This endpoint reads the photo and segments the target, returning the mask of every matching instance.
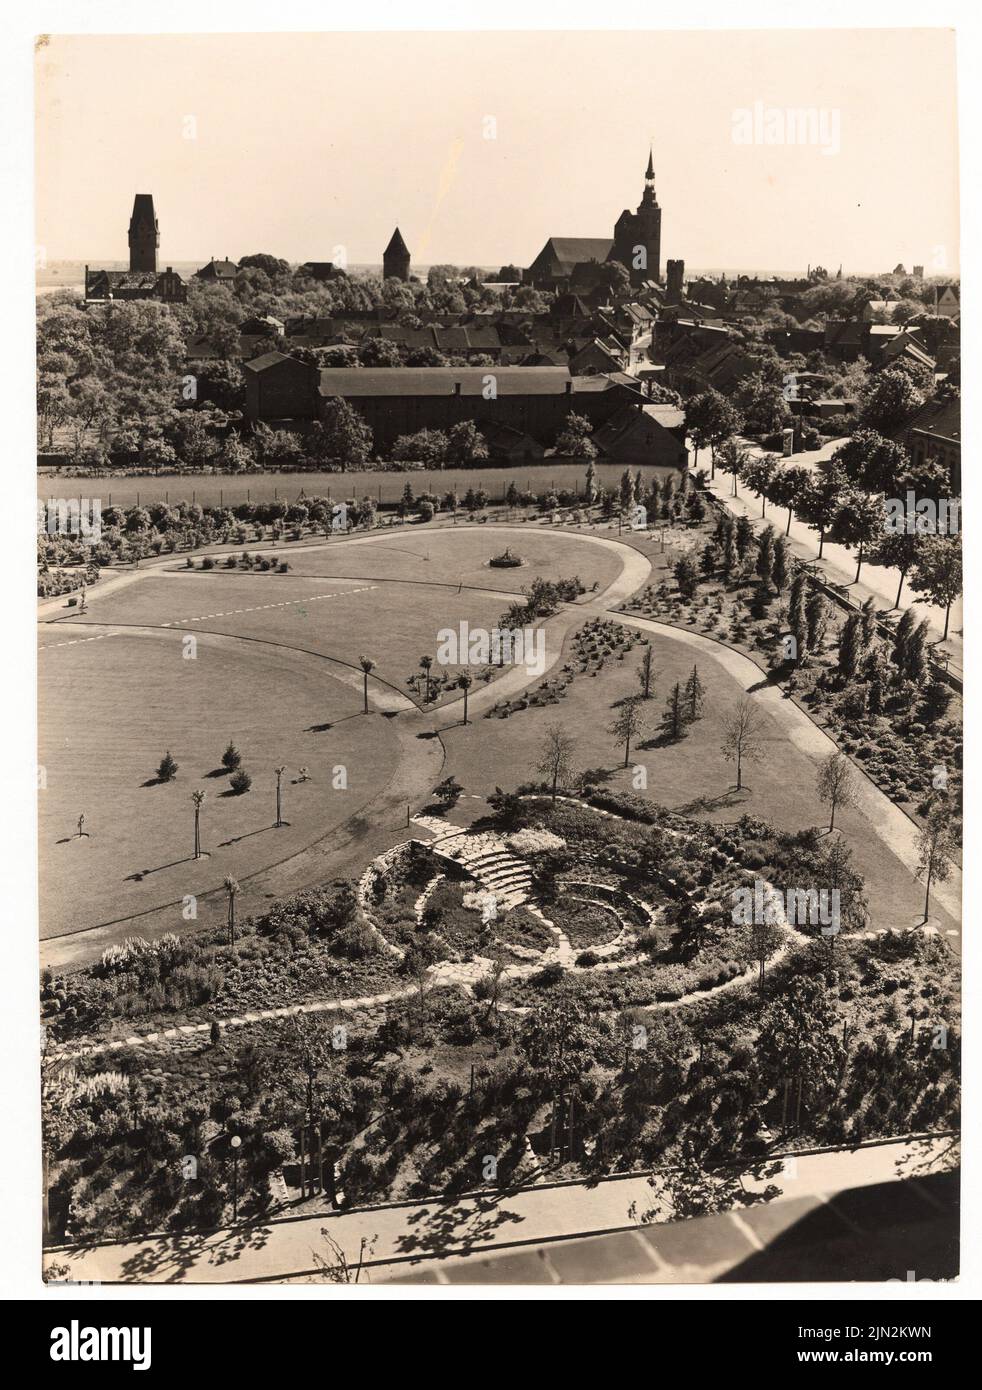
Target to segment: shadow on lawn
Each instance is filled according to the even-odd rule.
[[[126,877],[125,881],[140,882],[147,877],[157,872],[159,872],[188,863],[194,863],[194,857],[193,855],[152,868],[147,868],[136,871]]]
[[[244,840],[277,828],[275,825],[270,824],[242,834],[219,843],[219,847],[230,847]],[[288,826],[289,822],[283,821],[283,827]]]
[[[748,799],[751,789],[745,785],[738,791],[735,786],[728,787],[727,791],[717,796],[705,796],[696,798],[690,802],[675,809],[677,815],[690,816],[708,812],[713,812],[739,804]]]
[[[304,732],[312,732],[317,733],[329,731],[341,724],[356,719],[364,717],[364,710],[358,710],[358,711],[333,721],[312,725],[304,729]]]

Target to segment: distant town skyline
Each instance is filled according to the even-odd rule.
[[[802,271],[807,264],[872,272],[923,263],[927,276],[959,273],[954,37],[944,30],[857,32],[364,34],[51,37],[37,58],[37,243],[43,260],[123,261],[133,195],[152,193],[160,226],[160,266],[267,251],[293,261],[339,259],[339,247],[350,265],[376,266],[395,226],[400,226],[417,267],[438,263],[528,266],[549,236],[609,236],[616,216],[639,201],[650,142],[663,221],[663,254],[697,267]],[[884,103],[879,72],[889,72],[891,89],[921,99]]]

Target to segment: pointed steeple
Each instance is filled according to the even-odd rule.
[[[645,173],[645,181],[641,204],[638,210],[640,212],[642,208],[657,207],[657,201],[655,187],[655,174],[653,160],[653,150],[649,146],[649,157]]]
[[[409,250],[397,226],[383,254],[383,278],[397,278],[405,281],[409,280],[411,259]]]

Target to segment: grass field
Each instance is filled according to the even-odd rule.
[[[289,561],[292,573],[323,576],[348,575],[393,580],[450,584],[517,592],[537,575],[552,580],[577,574],[588,591],[595,583],[603,590],[620,572],[620,561],[614,551],[580,540],[576,535],[529,525],[517,537],[512,531],[502,535],[493,528],[469,528],[416,531],[408,528],[391,537],[363,543],[357,539],[312,550],[276,547]],[[487,562],[507,547],[527,563],[517,568],[491,568]]]
[[[171,626],[177,630],[200,634],[199,643],[206,644],[211,633],[275,642],[321,654],[356,666],[362,653],[377,661],[375,676],[413,697],[405,681],[418,670],[421,655],[436,653],[438,630],[466,621],[473,625],[493,626],[506,605],[506,600],[436,588],[422,591],[410,584],[377,584],[265,574],[177,572],[155,576],[91,602],[85,623]],[[253,698],[264,702],[266,692],[254,685]]]
[[[40,663],[40,760],[48,785],[39,795],[40,911],[43,937],[70,932],[176,901],[174,931],[186,928],[178,900],[219,886],[227,873],[239,879],[297,852],[363,807],[390,775],[395,739],[385,718],[361,715],[360,693],[333,679],[316,659],[259,645],[212,641],[199,645],[197,660],[183,660],[179,634],[126,634],[65,648],[52,645],[79,635],[51,625],[42,629]],[[214,775],[231,737],[253,779],[252,790],[241,796],[228,796],[228,778]],[[201,815],[202,846],[211,856],[194,862],[192,789],[208,794]],[[175,781],[164,785],[147,785],[167,748],[180,766]],[[275,830],[275,766],[286,764],[282,795],[287,826]],[[348,768],[348,790],[334,790],[330,770],[340,763]],[[73,838],[79,814],[84,814],[88,838]],[[310,768],[311,781],[295,783],[301,765]]]
[[[541,493],[552,489],[584,492],[585,463],[550,463],[494,468],[450,468],[443,470],[413,470],[408,473],[369,471],[342,473],[303,472],[229,476],[164,475],[159,477],[63,477],[44,470],[37,473],[37,495],[42,498],[78,495],[100,498],[103,506],[112,505],[124,507],[156,501],[196,500],[199,505],[233,505],[238,502],[281,499],[293,501],[303,494],[338,499],[372,497],[377,501],[393,503],[400,501],[408,477],[416,496],[429,490],[440,498],[455,487],[462,501],[468,488],[483,489],[492,501],[502,501],[512,480],[519,489]],[[595,465],[598,484],[616,488],[624,467],[602,462]],[[678,471],[649,464],[641,469],[646,478]]]

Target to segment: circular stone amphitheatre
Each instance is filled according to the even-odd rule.
[[[359,536],[301,548],[262,549],[291,566],[285,574],[184,564],[169,558],[90,591],[86,614],[43,604],[39,636],[40,761],[46,786],[40,795],[41,934],[46,940],[105,926],[114,937],[141,932],[141,918],[166,908],[166,931],[188,929],[183,900],[219,891],[227,874],[243,884],[270,867],[291,861],[285,893],[324,878],[324,856],[295,859],[341,826],[364,838],[376,825],[371,803],[383,793],[420,804],[436,780],[431,763],[441,750],[434,742],[426,759],[409,725],[420,702],[407,681],[442,629],[461,622],[491,626],[530,574],[556,578],[578,574],[585,588],[636,587],[638,556],[610,541],[533,529],[462,526]],[[242,796],[230,795],[220,756],[231,739],[253,784]],[[504,540],[522,548],[522,570],[488,571]],[[202,859],[194,858],[193,790],[207,793],[201,812]],[[376,662],[368,687],[372,717],[363,719],[361,654]],[[179,766],[174,781],[158,783],[155,770],[167,750]],[[283,826],[276,828],[275,767],[283,766]],[[346,768],[348,788],[335,788],[333,768]],[[239,911],[258,907],[244,890]],[[198,643],[194,659],[186,658],[189,635]]]
[[[357,886],[361,910],[385,950],[415,973],[423,968],[435,982],[485,987],[497,968],[516,1009],[530,1006],[538,989],[553,985],[565,970],[577,975],[624,974],[633,1004],[671,1007],[754,981],[758,971],[750,926],[733,921],[732,893],[754,879],[719,842],[713,827],[671,816],[654,828],[567,798],[546,808],[547,798],[524,798],[531,822],[519,830],[456,830],[427,815],[415,817],[416,826],[434,839],[412,838],[372,860]],[[777,925],[766,952],[772,967],[787,953],[792,938],[777,896],[765,885]],[[645,842],[654,836],[662,868],[645,858]]]
[[[39,793],[40,909],[43,937],[59,936],[133,916],[132,931],[139,932],[139,914],[221,887],[225,874],[241,880],[302,850],[364,807],[387,781],[396,752],[396,734],[387,720],[361,718],[361,690],[334,677],[324,660],[261,643],[214,637],[199,643],[196,659],[186,659],[181,631],[117,630],[87,640],[77,626],[43,627],[40,656],[40,762],[46,785]],[[253,784],[244,795],[233,795],[220,759],[231,739]],[[200,813],[202,858],[195,860],[193,790],[207,794]],[[157,782],[156,769],[168,749],[179,767],[173,782]],[[282,779],[283,827],[276,828],[276,766],[288,768]],[[348,789],[335,788],[334,767],[347,768]],[[175,911],[175,930],[182,926],[180,911]],[[80,814],[85,835],[77,835]]]

